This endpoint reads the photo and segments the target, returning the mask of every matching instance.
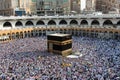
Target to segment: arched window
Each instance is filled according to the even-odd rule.
[[[81,23],[81,25],[88,25],[88,22],[86,20],[82,20]]]
[[[54,20],[50,20],[48,23],[48,25],[56,25],[56,22]]]
[[[35,24],[38,25],[44,25],[46,24],[42,21],[40,20]]]
[[[92,25],[99,25],[100,24],[99,21],[95,20],[93,20],[91,24]]]
[[[108,20],[105,20],[107,21],[104,21],[103,26],[108,25],[113,25],[112,21]]]
[[[15,25],[16,27],[23,26],[22,22],[18,21],[17,21]]]
[[[76,20],[72,20],[71,19],[70,24],[78,25],[78,22]]]
[[[33,26],[33,22],[31,21],[27,21],[25,25],[28,26]]]
[[[67,25],[67,22],[65,20],[61,20],[59,23],[59,25]]]
[[[120,21],[119,22],[118,20],[117,25],[120,26]]]
[[[3,25],[3,27],[12,27],[12,24],[9,22],[5,22]]]

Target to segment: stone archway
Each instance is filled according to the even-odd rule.
[[[17,21],[15,25],[17,27],[22,27],[23,25],[21,21]]]
[[[67,25],[67,21],[65,20],[61,20],[59,23],[59,25]]]
[[[50,20],[48,23],[48,25],[56,25],[56,22],[54,20]]]
[[[16,32],[16,37],[18,40],[20,36],[19,32]]]
[[[100,24],[98,20],[94,20],[91,22],[91,26],[100,26]]]
[[[44,21],[40,20],[36,23],[37,26],[41,25],[45,25]]]
[[[31,21],[27,21],[25,24],[25,26],[34,26],[33,22]]]
[[[103,24],[104,28],[109,28],[113,27],[113,24],[111,20],[105,20]]]
[[[80,24],[80,26],[84,27],[88,26],[88,21],[86,20],[82,20]]]
[[[78,25],[78,24],[77,20],[71,20],[70,23],[70,25]]]
[[[3,25],[3,27],[12,27],[12,24],[9,22],[5,22]]]

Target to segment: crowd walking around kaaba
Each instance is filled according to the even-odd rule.
[[[42,37],[30,38],[19,39],[4,43],[0,43],[0,80],[120,80],[120,42],[116,40],[106,40],[94,38],[82,37],[72,37],[72,43],[73,41],[72,47],[73,53],[77,51],[78,52],[83,55],[78,58],[70,58],[64,57],[60,55],[55,55],[52,53],[48,53],[47,50],[47,40],[45,36]]]

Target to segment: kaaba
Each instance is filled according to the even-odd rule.
[[[47,42],[48,52],[49,52],[62,55],[65,56],[66,56],[72,53],[72,35],[68,34],[54,33],[56,34],[48,34],[47,37]]]

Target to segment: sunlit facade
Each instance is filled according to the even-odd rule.
[[[37,14],[40,15],[62,15],[63,14],[63,10],[62,5],[64,1],[60,0],[37,0],[37,5],[36,3],[37,9]]]
[[[35,15],[36,9],[36,2],[34,2],[31,0],[0,0],[0,15],[10,16],[11,15],[15,15],[15,10],[25,10],[26,12],[26,14],[33,14],[34,13]]]
[[[95,10],[96,2],[96,0],[86,0],[86,8],[88,11],[92,11]]]
[[[78,13],[76,14],[80,13],[80,2],[82,1],[78,0],[70,0],[70,11],[74,13]]]
[[[0,25],[1,26],[0,29],[0,40],[2,41],[18,39],[30,37],[45,36],[47,34],[52,32],[72,34],[72,35],[79,36],[91,37],[98,38],[115,39],[120,40],[120,15],[115,15],[105,14],[103,15],[93,15],[89,16],[87,15],[83,15],[77,16],[79,15],[65,16],[67,15],[63,16],[33,16],[13,17],[1,17],[2,19],[0,21],[1,24]]]
[[[120,1],[118,0],[86,0],[86,10],[89,11],[93,11],[100,12],[98,11],[105,13],[111,13],[109,14],[113,13],[111,14],[115,13],[113,14],[118,13],[119,13],[120,6],[118,5],[120,5]]]
[[[20,6],[18,6],[22,9],[25,9],[27,15],[28,14],[36,14],[36,1],[32,0],[19,0],[19,2]]]

